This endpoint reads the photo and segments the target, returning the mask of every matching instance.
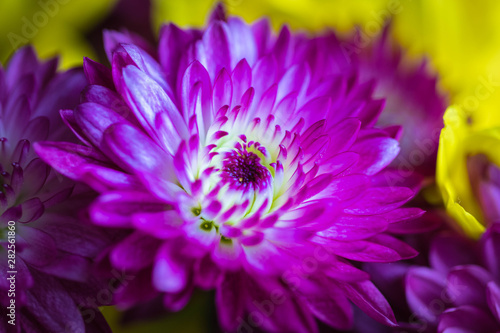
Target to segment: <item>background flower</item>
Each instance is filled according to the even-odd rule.
[[[7,259],[7,234],[9,221],[15,221],[16,245],[15,258],[16,282],[17,332],[62,331],[69,329],[74,332],[106,330],[107,326],[97,309],[93,309],[98,319],[85,323],[79,311],[88,307],[84,301],[85,297],[95,295],[99,290],[101,282],[93,280],[90,285],[90,271],[93,258],[107,245],[108,236],[93,226],[83,222],[84,217],[78,215],[78,211],[86,206],[94,196],[86,187],[77,186],[70,180],[55,173],[36,156],[32,145],[41,140],[52,139],[71,139],[70,132],[66,130],[59,116],[59,109],[75,105],[78,100],[78,94],[87,81],[80,69],[57,73],[57,58],[40,63],[31,47],[26,47],[16,52],[5,69],[0,68],[0,164],[2,187],[0,194],[0,281],[0,291],[6,296],[9,285],[7,278],[9,269]],[[5,309],[11,299],[3,295],[1,299],[2,309],[1,331],[10,331],[13,327],[7,324]]]
[[[444,332],[455,329],[464,330],[471,332],[496,332],[500,327],[500,320],[498,309],[500,298],[499,289],[498,248],[499,226],[494,224],[483,236],[479,242],[475,243],[460,235],[452,234],[436,236],[432,243],[429,257],[430,267],[411,267],[406,276],[406,296],[410,307],[418,317],[417,323],[420,332]]]
[[[358,71],[362,81],[371,80],[375,82],[374,95],[378,98],[385,100],[385,106],[376,125],[392,128],[400,137],[401,151],[391,166],[399,171],[400,176],[396,181],[402,182],[417,175],[427,177],[426,185],[433,182],[435,172],[437,152],[440,131],[443,126],[442,118],[447,104],[447,99],[437,86],[438,76],[429,67],[426,58],[419,61],[409,58],[402,47],[395,42],[390,36],[392,25],[388,24],[382,32],[367,44],[362,37],[362,32],[358,28],[351,38],[342,38],[343,50]]]

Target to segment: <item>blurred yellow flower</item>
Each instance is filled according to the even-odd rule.
[[[443,86],[452,93],[453,102],[462,105],[467,111],[474,111],[484,99],[479,91],[486,80],[490,80],[492,74],[500,74],[500,26],[498,22],[500,18],[500,2],[493,0],[481,0],[472,2],[465,0],[422,0],[408,2],[408,10],[403,10],[394,20],[394,32],[399,42],[415,55],[426,54],[440,74]]]
[[[475,195],[469,178],[468,159],[473,156],[482,155],[486,156],[490,162],[500,166],[500,156],[499,152],[500,144],[500,113],[488,107],[483,107],[471,114],[460,107],[452,106],[446,112],[444,118],[445,126],[441,133],[438,155],[436,179],[440,190],[442,194],[447,212],[458,224],[461,229],[472,238],[479,238],[487,226],[476,195]]]
[[[4,34],[0,42],[0,60],[3,64],[14,50],[28,43],[32,43],[41,57],[45,58],[61,54],[62,67],[69,67],[82,64],[83,56],[94,57],[94,52],[84,35],[105,17],[112,8],[116,0],[2,0],[0,4],[0,30]]]

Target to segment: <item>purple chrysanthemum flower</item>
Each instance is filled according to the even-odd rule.
[[[314,39],[302,34],[293,35],[285,26],[277,37],[271,32],[267,20],[248,26],[237,18],[225,19],[218,9],[206,30],[183,30],[169,24],[161,30],[158,50],[154,52],[134,35],[107,31],[105,44],[112,65],[111,69],[87,59],[84,66],[90,85],[83,91],[82,102],[74,111],[66,110],[61,114],[84,145],[48,141],[37,146],[37,151],[49,164],[68,177],[85,182],[101,193],[89,210],[95,224],[116,228],[129,234],[109,251],[109,264],[136,276],[134,280],[115,294],[118,305],[130,306],[164,293],[164,305],[171,310],[179,310],[187,303],[194,288],[215,289],[219,321],[224,330],[235,331],[246,326],[269,332],[316,332],[315,317],[333,327],[344,329],[352,325],[351,301],[377,320],[388,325],[396,325],[392,310],[366,273],[354,267],[350,261],[387,262],[409,258],[417,254],[412,248],[387,233],[405,231],[405,221],[422,215],[421,209],[399,208],[413,196],[413,191],[405,187],[387,186],[383,171],[399,153],[398,142],[386,130],[374,128],[384,103],[372,98],[373,82],[359,84],[356,73],[346,74],[339,66],[344,60],[338,39],[332,33]]]
[[[500,272],[498,263],[500,252],[500,225],[496,224],[487,230],[479,242],[474,242],[456,234],[437,236],[432,243],[429,257],[430,267],[411,267],[406,276],[406,294],[409,306],[414,311],[413,324],[417,326],[420,332],[452,332],[491,333],[500,331]]]
[[[78,93],[87,82],[81,70],[72,70],[57,74],[57,58],[43,63],[38,61],[32,48],[26,46],[14,54],[5,70],[0,67],[0,173],[1,184],[0,199],[0,275],[1,309],[0,332],[76,332],[95,331],[100,327],[107,328],[106,324],[98,320],[86,326],[80,312],[84,307],[78,307],[84,296],[90,295],[95,288],[86,284],[92,257],[96,256],[104,247],[105,239],[95,226],[82,224],[75,213],[93,198],[76,188],[72,181],[55,173],[35,155],[33,144],[41,140],[58,140],[71,138],[59,115],[59,109],[75,106],[78,101]]]

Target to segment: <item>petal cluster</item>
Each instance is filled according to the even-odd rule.
[[[423,212],[413,208],[399,208],[415,195],[409,188],[388,185],[391,171],[385,169],[399,153],[399,145],[391,130],[374,127],[385,103],[372,97],[374,82],[360,82],[356,70],[344,70],[345,59],[338,38],[331,33],[312,38],[301,34],[292,34],[286,26],[275,36],[265,20],[249,26],[237,18],[227,18],[216,10],[206,30],[182,30],[172,24],[163,27],[156,49],[130,33],[107,32],[104,39],[112,69],[87,59],[84,66],[89,84],[82,93],[82,103],[73,110],[63,110],[62,117],[82,143],[47,142],[37,145],[37,151],[43,159],[64,175],[92,186],[100,195],[89,208],[93,223],[117,229],[121,239],[107,252],[106,263],[135,275],[134,281],[116,292],[116,301],[125,307],[149,300],[162,293],[165,306],[171,310],[179,310],[187,303],[194,288],[215,289],[219,321],[224,330],[235,331],[247,324],[268,332],[316,332],[315,317],[335,328],[346,329],[352,325],[351,301],[375,319],[388,325],[396,325],[392,311],[383,296],[370,281],[368,275],[354,266],[351,261],[390,262],[416,256],[414,249],[389,234],[404,231],[405,222],[419,217]]]
[[[495,224],[485,232],[480,241],[476,243],[457,235],[442,235],[435,238],[432,243],[429,259],[431,267],[411,267],[406,276],[406,294],[409,306],[418,317],[417,323],[421,331],[430,332],[445,332],[455,330],[466,330],[470,332],[497,332],[500,328],[500,319],[498,308],[500,303],[498,262],[500,229]]]

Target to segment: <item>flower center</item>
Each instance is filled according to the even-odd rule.
[[[222,179],[230,184],[232,188],[243,190],[250,189],[255,190],[265,188],[270,182],[271,175],[268,169],[260,163],[261,158],[253,152],[247,150],[247,143],[243,145],[237,143],[234,150],[225,153],[224,156],[222,170]],[[258,143],[254,143],[250,142],[248,146],[251,147],[253,143],[255,149],[262,152],[263,147],[259,147]]]

